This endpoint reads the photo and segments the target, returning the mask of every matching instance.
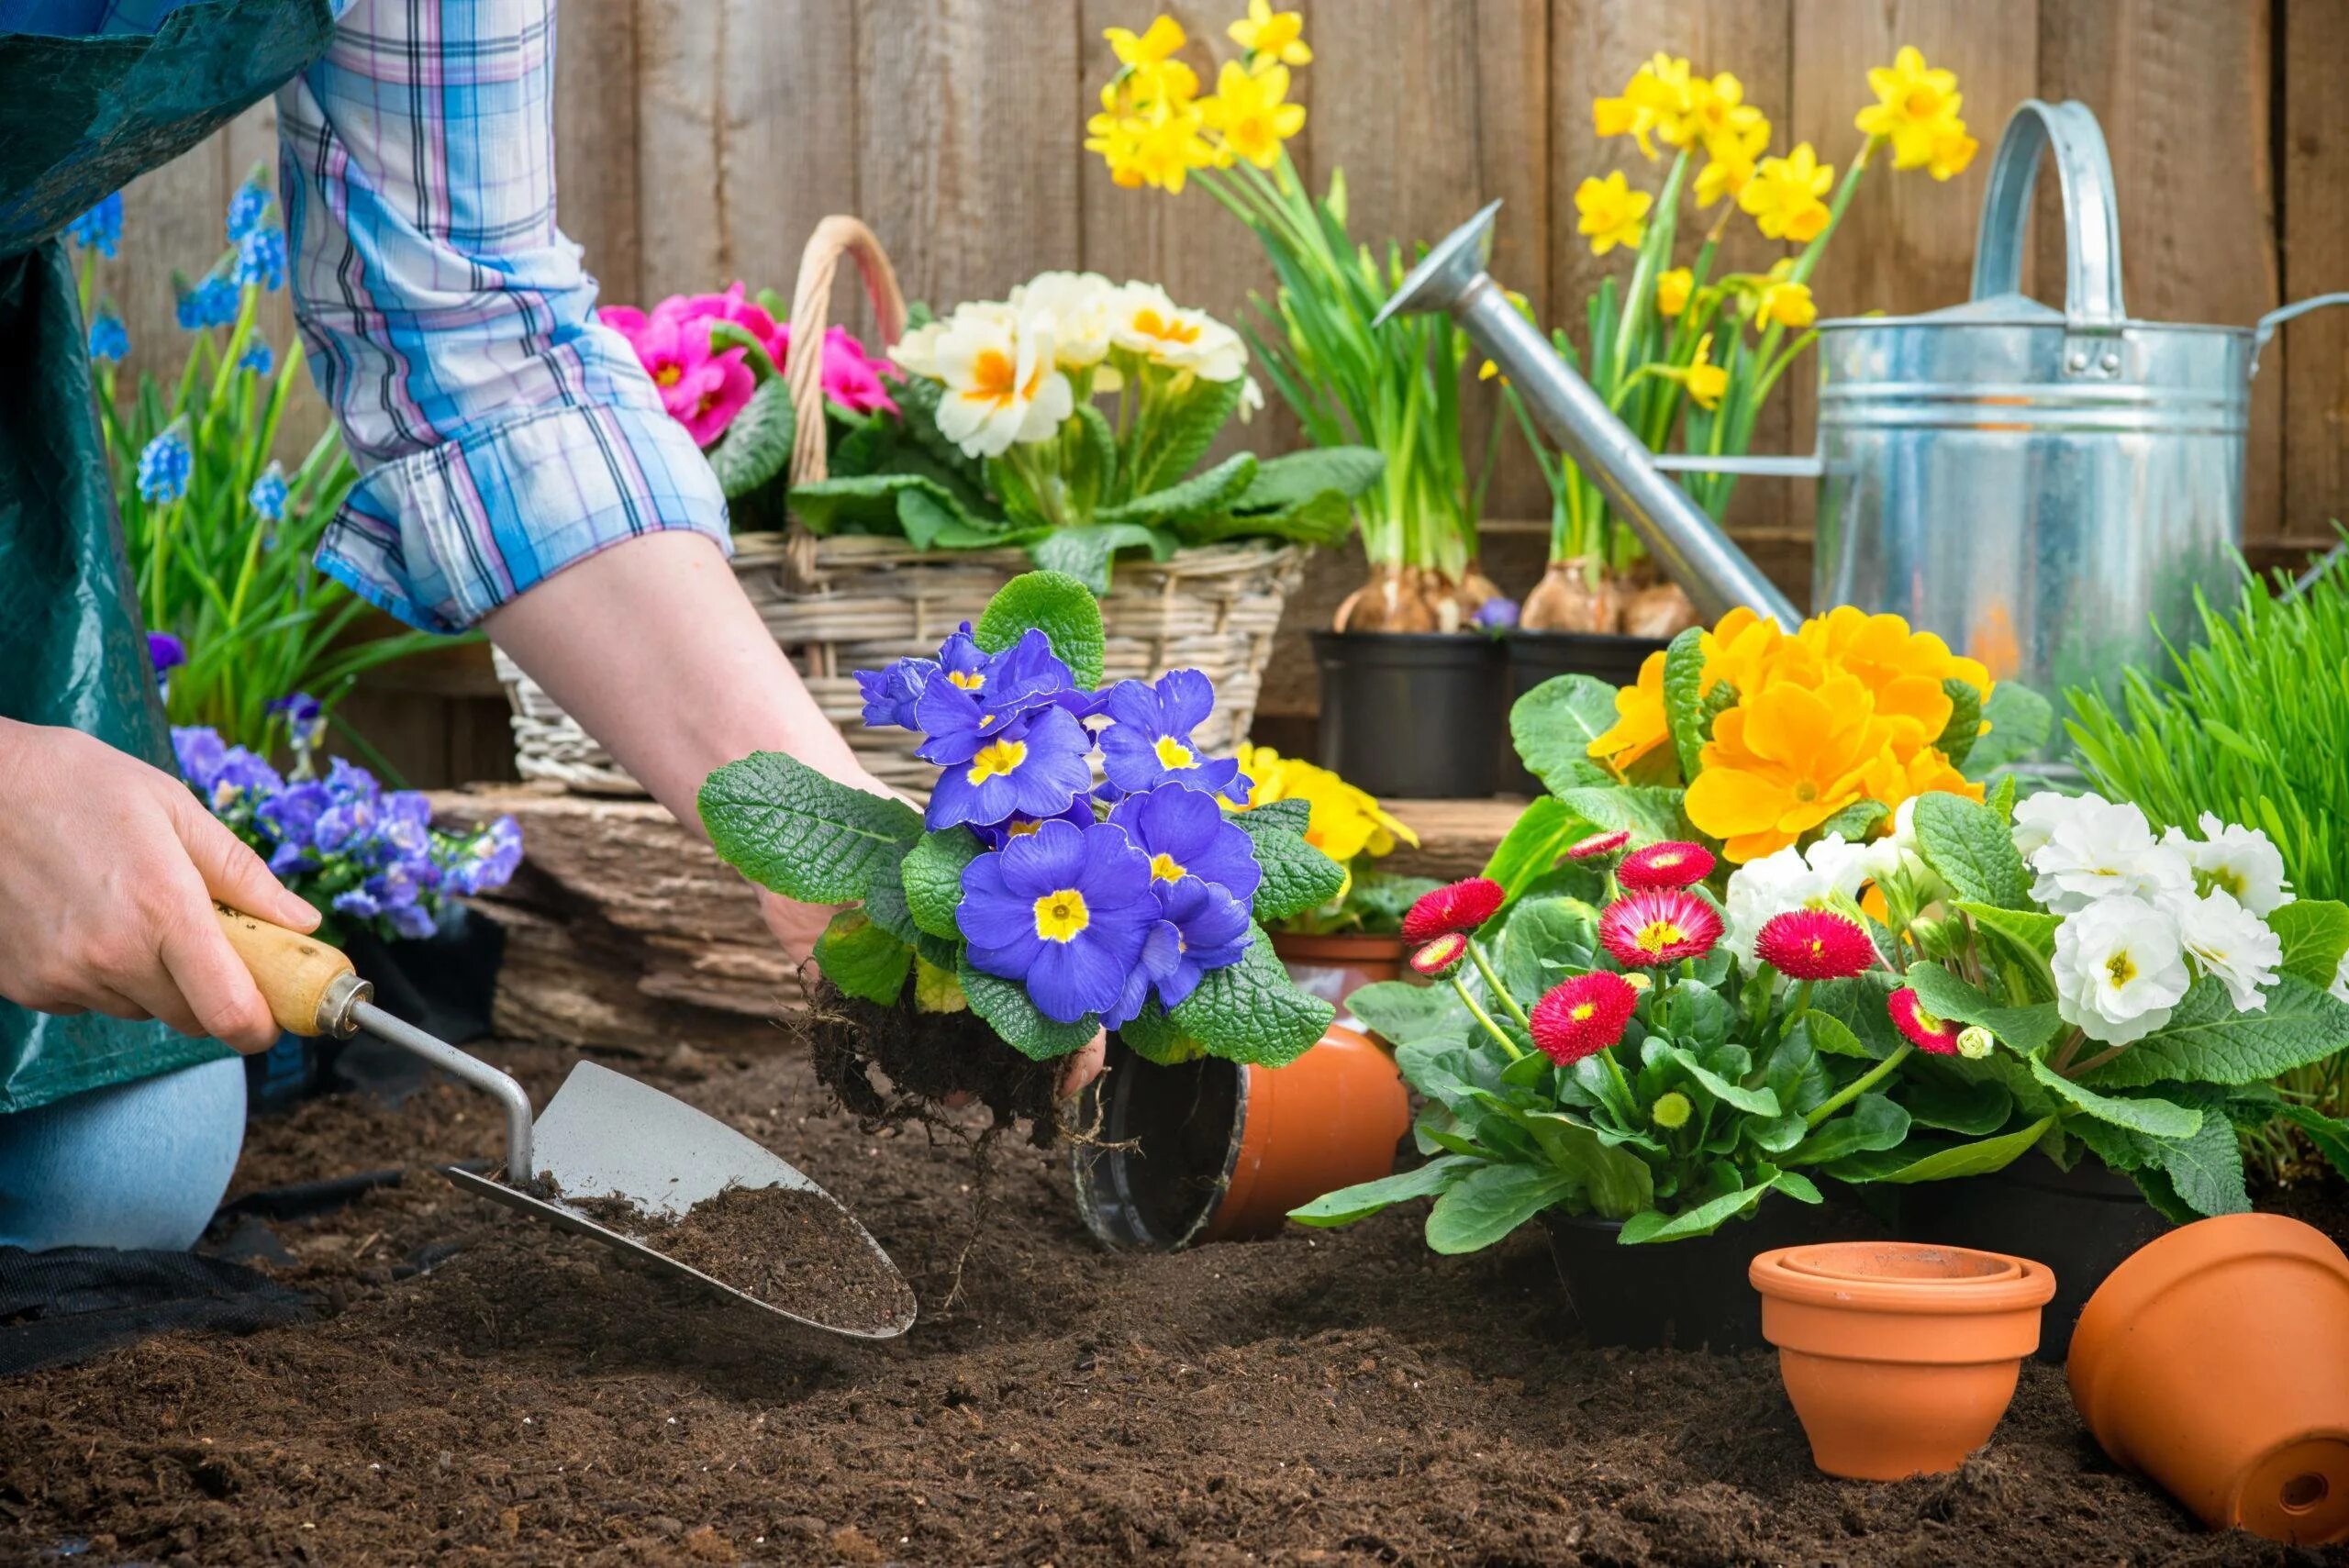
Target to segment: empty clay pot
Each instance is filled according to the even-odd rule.
[[[2242,1214],[2206,1219],[2178,1229],[2143,1248],[2115,1270],[2081,1312],[2067,1371],[2075,1401],[2095,1437],[2114,1460],[2151,1476],[2214,1529],[2239,1528],[2275,1540],[2310,1545],[2349,1540],[2349,1257],[2320,1230],[2285,1216]]]
[[[1899,1242],[1859,1241],[1784,1249],[1753,1258],[1748,1278],[1762,1295],[1763,1337],[1779,1348],[1782,1378],[1821,1472],[1855,1479],[1891,1480],[1954,1470],[1988,1438],[2014,1396],[2021,1362],[2036,1346],[2042,1308],[2054,1291],[2054,1277],[2038,1262],[1967,1250]]]

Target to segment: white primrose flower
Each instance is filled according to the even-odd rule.
[[[1054,362],[1055,347],[1051,327],[1040,317],[1025,317],[1007,306],[985,305],[960,307],[934,342],[936,374],[945,386],[937,415],[940,430],[972,457],[999,456],[1016,443],[1049,439],[1074,410],[1073,388]]]
[[[1052,328],[1057,363],[1063,370],[1081,370],[1099,364],[1108,355],[1120,297],[1119,288],[1102,273],[1047,271],[1011,291],[1008,303],[1024,317],[1041,319]]]
[[[2280,853],[2264,831],[2224,823],[2213,813],[2204,812],[2199,818],[2202,840],[2188,839],[2179,828],[2169,828],[2161,841],[2186,855],[2201,887],[2227,892],[2254,916],[2262,917],[2293,899]]]
[[[2181,944],[2205,972],[2224,983],[2238,1011],[2264,1010],[2266,999],[2261,988],[2275,984],[2281,960],[2281,939],[2259,917],[2221,887],[2200,897],[2174,901],[2168,907],[2178,927]]]
[[[887,356],[907,373],[932,380],[942,379],[937,361],[937,341],[946,329],[948,322],[942,319],[933,319],[905,333],[887,350]]]
[[[2057,928],[2053,966],[2060,1018],[2103,1044],[2126,1045],[2164,1026],[2192,982],[2175,918],[2154,904],[2129,893],[2110,893],[2067,916]]]
[[[2028,856],[2030,864],[2038,874],[2031,892],[2032,897],[2055,914],[2071,915],[2105,897],[2129,895],[2154,904],[2194,892],[2193,866],[2181,850],[2157,842],[2143,812],[2135,806],[2098,801],[2058,817],[2047,840]]]
[[[2328,994],[2343,1002],[2349,1002],[2349,953],[2345,953],[2337,966],[2335,974],[2328,989]]]
[[[2097,808],[2110,806],[2111,803],[2091,791],[2072,797],[2053,790],[2044,790],[2017,800],[2012,813],[2011,838],[2017,851],[2028,861],[2054,836],[2056,830]]]
[[[1248,357],[1245,342],[1233,329],[1202,312],[1178,306],[1159,285],[1131,281],[1118,292],[1110,337],[1117,347],[1137,352],[1155,363],[1192,373],[1203,380],[1227,383],[1243,375]]]
[[[1724,902],[1724,944],[1749,972],[1755,963],[1753,945],[1763,926],[1776,916],[1793,910],[1837,907],[1856,917],[1855,900],[1862,887],[1874,877],[1881,857],[1876,854],[1876,845],[1853,845],[1831,833],[1805,852],[1789,847],[1741,865],[1730,877]]]

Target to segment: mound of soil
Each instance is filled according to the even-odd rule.
[[[678,1217],[650,1215],[618,1195],[566,1202],[596,1221],[754,1299],[810,1321],[854,1332],[881,1333],[904,1320],[916,1306],[909,1287],[876,1258],[865,1235],[841,1207],[818,1192],[772,1185],[760,1188],[729,1187]]]
[[[804,1060],[695,1058],[669,1069],[625,1064],[770,1145],[845,1201],[909,1274],[925,1312],[903,1340],[864,1345],[672,1282],[451,1188],[426,1166],[495,1151],[496,1112],[476,1095],[438,1084],[393,1112],[325,1101],[257,1128],[250,1162],[273,1183],[403,1164],[409,1173],[333,1215],[270,1221],[290,1259],[274,1273],[322,1300],[319,1319],[238,1338],[163,1338],[0,1387],[0,1562],[65,1551],[87,1562],[910,1563],[1447,1564],[2276,1564],[2343,1560],[2207,1532],[2154,1488],[2106,1461],[2074,1414],[2059,1369],[2030,1362],[1996,1439],[1954,1475],[1885,1485],[1833,1481],[1815,1472],[1769,1356],[1592,1350],[1577,1335],[1537,1228],[1471,1258],[1432,1256],[1408,1211],[1343,1229],[1153,1257],[1107,1255],[1079,1228],[1061,1160],[1000,1145],[973,1250],[970,1147],[986,1114],[870,1132],[834,1114]],[[489,1052],[543,1095],[568,1061],[520,1050]],[[2292,1192],[2290,1207],[2340,1237],[2349,1232],[2338,1192]]]
[[[810,1013],[805,1028],[815,1073],[843,1105],[871,1124],[923,1119],[950,1099],[964,1098],[988,1108],[998,1129],[1026,1119],[1032,1144],[1049,1147],[1057,1130],[1055,1095],[1063,1063],[1033,1062],[1007,1044],[973,1012],[921,1013],[912,1008],[910,986],[899,1006],[888,1008],[842,994],[811,970],[808,973]],[[874,1081],[876,1068],[885,1077],[887,1090]]]

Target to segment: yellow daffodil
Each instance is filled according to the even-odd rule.
[[[1619,776],[1670,739],[1663,686],[1665,654],[1652,653],[1643,661],[1636,684],[1618,689],[1615,700],[1617,717],[1613,726],[1587,744],[1586,754],[1608,764]]]
[[[1756,287],[1753,298],[1755,317],[1765,325],[1776,324],[1798,329],[1809,328],[1816,318],[1817,308],[1808,284],[1792,280],[1793,258],[1780,258]]]
[[[1937,182],[1946,181],[1965,170],[1978,150],[1979,142],[1968,134],[1962,122],[1955,122],[1944,128],[1935,138],[1932,155],[1927,164],[1928,172]]]
[[[1206,128],[1220,134],[1222,151],[1268,170],[1277,161],[1283,142],[1301,130],[1307,115],[1304,106],[1285,102],[1289,84],[1288,68],[1276,62],[1252,74],[1235,61],[1226,61],[1220,71],[1217,94],[1200,104]]]
[[[1934,161],[1936,144],[1953,125],[1963,134],[1959,112],[1963,101],[1954,72],[1928,67],[1920,50],[1912,46],[1902,46],[1891,65],[1870,70],[1867,82],[1880,101],[1859,111],[1854,124],[1864,134],[1890,142],[1896,170],[1927,167]]]
[[[1250,55],[1250,67],[1261,70],[1272,62],[1298,68],[1310,62],[1313,53],[1302,39],[1303,17],[1297,11],[1274,12],[1267,0],[1249,0],[1247,17],[1229,24],[1227,35]]]
[[[1766,238],[1806,243],[1826,229],[1831,215],[1822,197],[1833,184],[1834,167],[1819,163],[1810,144],[1804,141],[1785,157],[1765,158],[1737,195],[1742,210],[1753,217]]]
[[[1735,75],[1720,72],[1708,83],[1698,83],[1691,88],[1691,108],[1696,136],[1709,149],[1718,142],[1742,143],[1758,130],[1765,146],[1769,125],[1758,108],[1744,102],[1742,84]]]
[[[1713,339],[1709,332],[1699,337],[1692,361],[1686,366],[1653,368],[1652,373],[1681,384],[1700,408],[1710,411],[1716,408],[1728,388],[1730,378],[1727,368],[1711,362],[1709,353]]]
[[[1637,248],[1645,234],[1645,217],[1654,200],[1647,192],[1630,190],[1625,175],[1616,170],[1604,178],[1586,177],[1575,190],[1574,201],[1580,217],[1578,230],[1590,239],[1593,255],[1603,256],[1618,245]]]
[[[1693,75],[1689,61],[1658,52],[1632,77],[1623,95],[1637,107],[1649,113],[1655,136],[1674,148],[1690,146],[1703,130],[1705,106],[1713,88],[1705,79]],[[1643,150],[1653,152],[1642,140]]]
[[[1149,66],[1168,61],[1187,44],[1186,33],[1174,17],[1161,14],[1140,35],[1127,28],[1111,27],[1103,33],[1123,68],[1131,69]]]
[[[1740,863],[1787,847],[1865,795],[1869,771],[1880,767],[1889,752],[1889,729],[1876,716],[1867,688],[1849,674],[1837,674],[1815,690],[1787,682],[1770,685],[1720,715],[1700,754],[1701,769],[1685,795],[1684,807],[1693,826],[1723,842],[1725,858]]]
[[[1652,160],[1657,156],[1651,139],[1654,123],[1654,114],[1626,96],[1596,99],[1592,106],[1595,133],[1602,139],[1629,135],[1636,139],[1642,152]]]
[[[1664,272],[1658,279],[1656,288],[1656,304],[1659,314],[1667,318],[1676,318],[1686,310],[1694,288],[1693,272],[1687,267],[1677,267]]]
[[[1767,145],[1771,128],[1767,121],[1758,118],[1748,128],[1705,139],[1707,161],[1698,173],[1694,195],[1699,208],[1711,206],[1726,196],[1736,196],[1752,178],[1758,160]]]

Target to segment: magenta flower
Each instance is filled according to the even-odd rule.
[[[712,353],[707,324],[681,320],[656,311],[633,346],[653,382],[668,413],[685,426],[698,446],[713,446],[754,392],[755,379],[746,361],[747,350],[739,347]]]
[[[821,376],[824,394],[832,403],[858,414],[884,410],[895,415],[899,410],[884,385],[884,377],[894,378],[900,373],[895,365],[885,360],[869,358],[858,339],[841,327],[830,327],[824,340]]]
[[[668,317],[683,322],[728,322],[739,327],[759,340],[779,370],[787,350],[787,328],[779,325],[766,309],[747,296],[744,284],[738,280],[723,292],[668,297],[654,308],[654,318]]]

